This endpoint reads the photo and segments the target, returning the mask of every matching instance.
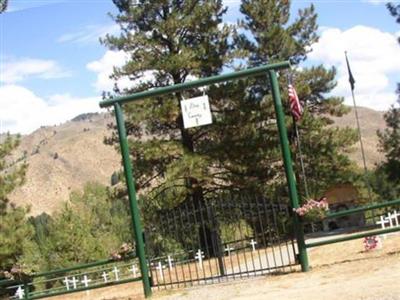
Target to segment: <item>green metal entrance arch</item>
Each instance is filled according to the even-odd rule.
[[[143,231],[137,202],[133,172],[129,153],[127,137],[123,113],[123,104],[152,97],[199,87],[251,76],[262,75],[267,75],[270,81],[280,141],[281,149],[289,192],[290,202],[292,208],[299,208],[299,202],[289,145],[283,109],[280,94],[276,71],[290,67],[290,63],[287,61],[276,63],[216,76],[208,77],[194,81],[141,92],[100,102],[100,107],[104,108],[113,106],[115,111],[117,125],[126,181],[130,203],[130,207],[137,252],[139,260],[145,297],[149,297],[152,293],[146,256],[143,237]],[[302,271],[308,271],[308,261],[307,252],[304,239],[303,227],[297,214],[293,214],[293,220],[299,254],[299,261],[301,265]]]

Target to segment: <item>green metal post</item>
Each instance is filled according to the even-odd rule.
[[[292,208],[298,208],[299,204],[297,191],[291,156],[288,139],[284,113],[279,90],[279,86],[275,70],[269,70],[268,72],[271,85],[278,128],[281,148],[284,164],[285,172],[289,190],[289,194]],[[305,244],[303,225],[296,213],[293,218],[299,255],[299,259],[303,273],[309,270],[307,251]]]
[[[137,204],[136,193],[128,145],[123,113],[120,103],[114,103],[116,119],[123,162],[125,175],[129,198],[131,214],[137,251],[142,277],[144,292],[146,298],[152,295],[150,283],[143,238],[143,233],[138,206]]]

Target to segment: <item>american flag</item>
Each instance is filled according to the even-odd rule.
[[[288,91],[290,106],[291,112],[297,122],[301,117],[303,110],[302,106],[301,105],[295,89],[293,85],[289,83],[288,87]]]

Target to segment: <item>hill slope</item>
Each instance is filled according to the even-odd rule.
[[[31,205],[31,214],[35,215],[44,212],[50,213],[59,207],[61,202],[67,200],[71,191],[81,189],[86,182],[97,181],[109,185],[111,174],[120,167],[120,156],[114,148],[103,144],[103,138],[107,133],[106,124],[113,121],[110,115],[100,114],[89,114],[58,126],[40,128],[31,134],[23,137],[20,145],[13,156],[14,160],[22,156],[26,157],[28,168],[25,184],[10,196],[11,201],[19,205]]]
[[[81,190],[85,183],[92,181],[96,181],[109,185],[111,174],[116,170],[120,169],[120,156],[114,148],[103,144],[103,139],[108,133],[106,127],[108,123],[113,122],[113,118],[108,114],[85,114],[77,117],[70,121],[59,126],[43,127],[31,134],[23,137],[20,145],[13,155],[13,161],[24,156],[29,165],[25,184],[11,195],[11,201],[19,205],[31,205],[31,214],[35,215],[44,212],[51,213],[61,206],[62,202],[68,200],[71,190]],[[359,108],[359,113],[365,150],[369,169],[383,159],[383,155],[377,151],[377,141],[376,130],[384,128],[385,123],[382,117],[384,113],[365,108]],[[341,118],[335,118],[336,125],[340,127],[356,127],[354,111]],[[351,156],[362,167],[362,162],[359,144],[357,144]]]
[[[367,108],[361,107],[357,108],[361,130],[362,139],[366,158],[367,167],[370,169],[374,168],[375,164],[378,163],[384,159],[384,154],[378,151],[378,137],[375,132],[379,129],[381,130],[385,128],[385,122],[383,118],[384,113]],[[353,108],[350,113],[340,118],[333,118],[337,127],[346,127],[357,128],[357,126],[354,111]],[[363,167],[362,157],[360,145],[358,141],[354,147],[354,152],[350,154],[351,158],[356,161],[359,166]]]

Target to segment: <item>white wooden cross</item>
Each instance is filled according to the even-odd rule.
[[[135,278],[137,274],[137,267],[133,264],[131,268],[129,269],[132,273]]]
[[[379,221],[375,223],[381,225],[381,228],[384,229],[385,229],[386,226],[384,225],[387,223],[389,223],[389,220],[383,216],[380,216],[380,221]]]
[[[162,265],[161,260],[160,262],[159,260],[158,265],[156,268],[159,272],[160,277],[163,282],[164,279],[163,272],[163,268],[164,268],[166,267]]]
[[[79,282],[79,279],[78,281],[74,275],[70,281],[72,284],[74,289],[78,288],[77,287],[77,283]]]
[[[167,260],[166,261],[168,262],[168,266],[170,270],[171,270],[173,266],[172,263],[174,260],[169,254],[167,257]]]
[[[255,245],[258,243],[252,239],[251,238],[251,242],[250,243],[252,247],[252,249],[253,253],[256,249],[255,250]]]
[[[25,295],[24,289],[20,286],[18,286],[18,288],[15,294],[15,296],[19,297],[17,298],[19,299],[23,299]]]
[[[119,274],[120,270],[115,266],[112,272],[115,274],[115,280],[118,281],[119,281]]]
[[[202,269],[202,265],[203,259],[205,256],[204,257],[204,252],[200,250],[202,249],[198,249],[194,258],[198,260],[198,262],[200,269]]]
[[[106,284],[108,281],[108,273],[105,272],[105,270],[102,274],[103,279]]]
[[[389,221],[389,227],[392,228],[393,226],[392,216],[391,212],[388,212],[386,219]]]
[[[66,286],[66,289],[69,290],[70,290],[69,280],[68,277],[64,277],[66,278],[63,280],[63,282]]]
[[[234,249],[233,247],[228,246],[224,249],[226,253],[227,252],[228,252],[228,256],[231,256],[231,251],[235,250]]]
[[[385,229],[386,226],[384,225],[387,223],[389,223],[389,220],[383,216],[380,216],[380,221],[379,221],[375,223],[381,225],[381,228],[384,229]],[[382,235],[383,238],[386,238],[386,235]]]
[[[87,275],[84,275],[83,277],[84,279],[80,282],[83,283],[85,287],[88,287],[90,282],[93,280],[89,279],[88,279]]]
[[[395,209],[393,212],[393,213],[388,212],[388,218],[390,222],[391,227],[393,227],[393,224],[392,220],[394,220],[396,225],[396,227],[400,225],[399,224],[398,217],[400,216],[400,212],[399,214]]]

